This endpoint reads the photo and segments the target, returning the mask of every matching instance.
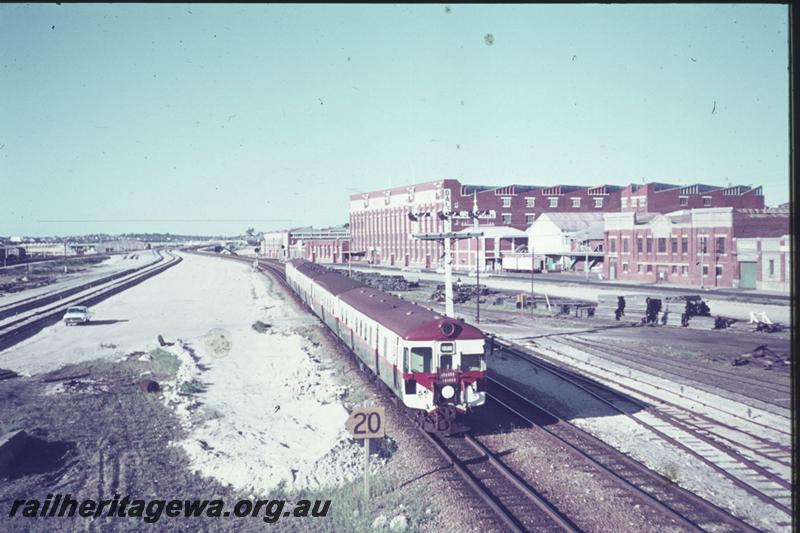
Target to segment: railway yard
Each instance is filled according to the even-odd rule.
[[[0,295],[0,435],[22,431],[27,444],[0,472],[0,505],[8,506],[19,493],[39,498],[57,492],[106,497],[121,493],[150,497],[331,499],[331,516],[300,525],[291,517],[271,524],[273,528],[327,530],[675,532],[791,531],[792,523],[791,330],[758,331],[738,314],[736,323],[723,329],[644,324],[630,313],[618,319],[578,312],[589,299],[536,295],[536,307],[516,306],[519,290],[498,286],[482,300],[479,321],[474,298],[456,304],[456,316],[479,328],[487,338],[485,404],[477,408],[450,435],[427,433],[416,427],[380,381],[364,371],[343,340],[312,313],[288,283],[282,263],[195,250],[148,251],[131,256],[117,256],[42,285]],[[363,454],[361,444],[344,430],[349,411],[364,405],[385,406],[387,437],[370,440],[372,491],[368,502],[362,499]],[[394,272],[395,283],[382,289],[442,314],[435,277]],[[261,520],[184,518],[159,522],[160,530],[202,529],[263,530]],[[67,307],[89,305],[94,315],[89,325],[68,328],[60,321]],[[2,517],[4,531],[27,530],[40,524]],[[747,308],[782,316],[781,304],[768,301]],[[104,530],[111,520],[100,516],[87,524],[88,530]],[[71,521],[47,522],[47,528],[73,530]]]

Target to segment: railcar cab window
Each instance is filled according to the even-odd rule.
[[[468,354],[462,353],[460,357],[461,361],[461,371],[480,371],[482,368],[482,364],[483,354],[478,353],[474,354]]]
[[[431,373],[431,367],[433,351],[431,347],[411,347],[410,364],[410,372],[420,372]]]

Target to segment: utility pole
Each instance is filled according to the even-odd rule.
[[[475,238],[476,244],[476,323],[480,323],[480,298],[481,294],[480,285],[480,271],[481,267],[480,260],[480,238],[476,236]],[[473,192],[473,210],[474,216],[473,221],[473,228],[476,234],[478,233],[479,225],[478,214],[477,191]]]
[[[449,216],[450,210],[449,199],[449,195],[446,195],[443,202],[444,206],[443,210],[446,214],[444,220],[445,232],[444,245],[445,249],[444,258],[445,263],[444,267],[445,273],[445,299],[446,315],[455,318],[454,309],[452,283],[452,271],[451,240],[449,236],[452,231],[451,217]]]
[[[442,233],[413,234],[412,237],[422,240],[429,241],[442,241],[445,247],[444,256],[445,296],[445,315],[454,318],[454,312],[452,286],[452,265],[451,244],[452,240],[468,239],[484,235],[479,232],[475,233],[471,232],[452,232],[452,228],[451,217],[455,214],[449,210],[450,208],[450,196],[446,195],[443,202],[444,210],[437,213],[438,219],[443,220],[446,231]],[[413,213],[409,211],[408,216],[411,221],[419,222],[423,216],[431,216],[430,212]]]
[[[530,242],[530,236],[529,238],[529,250],[531,254],[531,287],[530,291],[531,295],[531,317],[533,318],[534,314],[533,310],[535,306],[534,285],[535,256],[534,252],[534,248],[532,242]]]
[[[589,280],[589,236],[588,232],[589,231],[585,232],[586,239],[585,244],[585,265],[586,281],[588,284]]]
[[[67,244],[66,240],[63,241],[64,249],[64,274],[67,274]]]
[[[700,287],[702,291],[704,288],[704,280],[705,276],[704,271],[704,259],[705,245],[706,245],[704,236],[700,236],[700,241]]]

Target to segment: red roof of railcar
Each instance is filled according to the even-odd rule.
[[[290,261],[298,271],[319,283],[333,294],[338,295],[341,300],[396,333],[405,340],[435,340],[439,341],[481,339],[484,337],[481,331],[473,326],[462,321],[446,317],[422,306],[367,286],[331,269],[300,259]],[[455,330],[448,337],[442,330],[442,326],[447,323],[453,324]]]

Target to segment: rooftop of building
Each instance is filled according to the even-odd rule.
[[[602,224],[604,212],[552,212],[550,213],[544,213],[537,218],[533,225],[549,220],[560,229],[566,231],[584,230],[593,224],[598,223]]]
[[[478,226],[477,231],[483,233],[483,238],[515,238],[519,237],[523,238],[527,237],[527,233],[523,230],[507,226]],[[455,233],[471,233],[476,231],[476,228],[468,227]]]

